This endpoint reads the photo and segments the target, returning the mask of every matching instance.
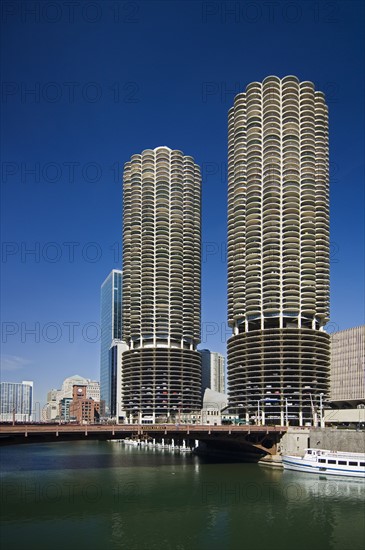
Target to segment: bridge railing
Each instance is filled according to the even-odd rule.
[[[34,424],[27,423],[23,424],[0,424],[0,434],[19,433],[29,432],[30,433],[49,433],[58,432],[67,433],[83,432],[120,433],[146,433],[150,432],[159,433],[167,433],[178,432],[182,433],[199,432],[215,432],[230,433],[234,432],[238,433],[249,432],[282,432],[287,431],[287,426],[281,426],[228,425],[190,424],[119,424],[111,425],[89,424]]]

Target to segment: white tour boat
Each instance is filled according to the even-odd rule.
[[[302,472],[316,473],[326,475],[335,475],[365,478],[365,453],[357,453],[334,451],[310,448],[305,450],[306,451],[303,457],[291,455],[284,455],[282,458],[284,469],[294,470]]]

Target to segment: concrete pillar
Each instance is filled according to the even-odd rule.
[[[314,427],[318,427],[319,425],[318,420],[318,416],[316,411],[314,414],[314,416],[313,423]]]

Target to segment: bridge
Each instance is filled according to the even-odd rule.
[[[20,424],[0,424],[0,445],[7,445],[25,443],[60,442],[62,441],[123,439],[128,438],[160,441],[165,440],[174,440],[175,444],[182,444],[183,440],[189,444],[198,440],[208,452],[237,453],[256,459],[268,454],[276,454],[278,442],[288,429],[284,426],[255,426],[245,425],[241,426],[227,425],[213,426],[209,425],[185,424],[90,424],[86,425],[72,424],[52,424],[30,423]]]

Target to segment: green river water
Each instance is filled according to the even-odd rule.
[[[182,454],[165,450],[128,447],[116,442],[74,442],[37,445],[33,444],[0,448],[1,482],[1,550],[15,549],[40,550],[76,549],[177,550],[365,550],[365,483],[360,480],[324,479],[294,472],[271,470],[252,464],[209,461],[187,453]]]

